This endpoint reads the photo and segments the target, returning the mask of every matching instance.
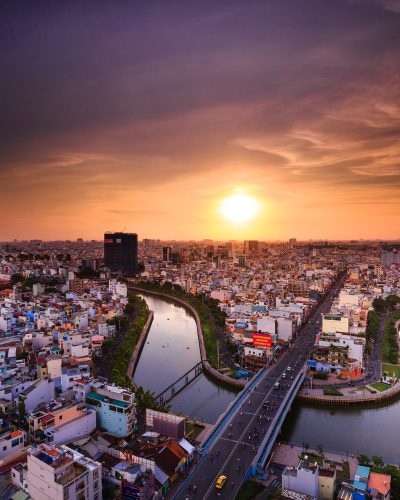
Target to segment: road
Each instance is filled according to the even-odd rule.
[[[222,432],[205,455],[201,458],[197,467],[191,474],[176,498],[183,499],[211,499],[218,498],[231,499],[235,497],[240,488],[245,476],[253,461],[262,440],[272,423],[275,417],[281,410],[281,404],[297,374],[304,369],[304,365],[308,358],[321,324],[321,314],[329,311],[332,303],[343,284],[344,276],[341,277],[327,293],[322,301],[315,309],[305,324],[300,330],[291,348],[270,368],[266,372],[257,385],[246,397],[242,405],[234,411]],[[215,487],[215,482],[220,475],[227,476],[227,481],[223,489],[219,492]],[[280,385],[279,390],[273,387],[277,381]]]

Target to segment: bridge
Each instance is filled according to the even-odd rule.
[[[193,367],[181,376],[174,382],[156,396],[155,395],[155,400],[161,404],[165,404],[172,400],[175,396],[194,380],[203,373],[203,369],[202,360]]]
[[[197,464],[178,490],[173,496],[174,500],[198,498],[205,499],[220,498],[231,499],[235,498],[242,484],[251,476],[266,476],[265,467],[273,446],[288,412],[305,378],[305,364],[312,348],[321,322],[321,314],[329,311],[332,302],[343,284],[345,276],[341,275],[312,314],[290,349],[271,367],[260,370],[246,387],[235,399],[216,423],[212,432],[202,446]],[[215,481],[221,475],[227,476],[227,483],[221,491],[215,490]],[[197,488],[193,494],[193,485]]]

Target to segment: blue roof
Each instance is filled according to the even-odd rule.
[[[355,489],[365,492],[367,488],[368,484],[368,480],[370,472],[370,467],[362,466],[358,466],[355,475],[354,483],[353,484]]]
[[[125,402],[121,401],[96,393],[92,392],[87,393],[87,398],[92,399],[98,400],[103,402],[106,398],[108,401],[108,403],[119,407],[125,408],[129,405]],[[89,400],[87,404],[90,404]]]
[[[353,485],[355,489],[365,492],[367,488],[367,483],[365,483],[358,481],[354,480],[354,481]]]
[[[370,471],[370,467],[366,466],[361,466],[360,464],[357,468],[355,475],[366,478],[367,480],[369,477]]]
[[[47,464],[50,465],[54,462],[53,461],[52,457],[43,452],[40,452],[37,457],[38,459]]]

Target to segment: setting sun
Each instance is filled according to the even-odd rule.
[[[251,220],[255,218],[259,210],[259,205],[257,201],[253,197],[245,195],[233,195],[224,199],[220,207],[220,211],[224,218],[232,222],[245,222]]]

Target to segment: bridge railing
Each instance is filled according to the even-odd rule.
[[[214,426],[209,436],[206,437],[201,446],[203,451],[207,450],[225,429],[228,423],[232,416],[242,405],[244,401],[248,396],[249,394],[258,383],[259,381],[264,375],[269,368],[263,368],[258,372],[237,396],[228,406],[224,413],[221,414]]]

